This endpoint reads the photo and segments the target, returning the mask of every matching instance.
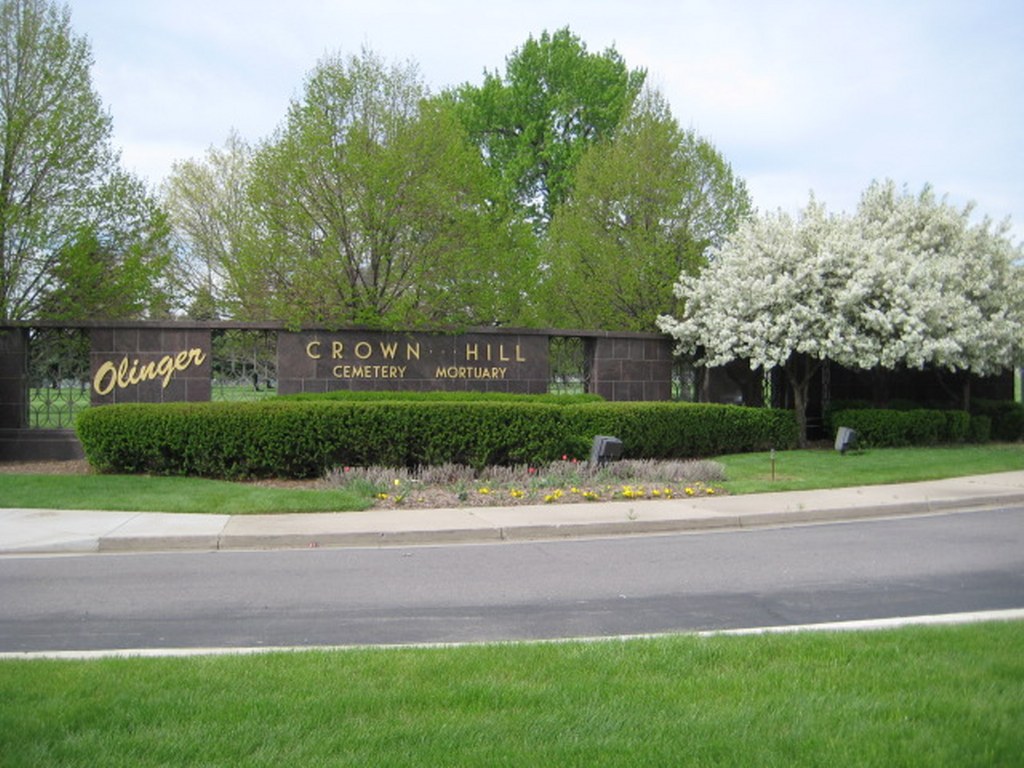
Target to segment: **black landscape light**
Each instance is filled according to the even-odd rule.
[[[851,428],[842,426],[838,428],[835,443],[835,449],[842,454],[844,454],[849,450],[857,448],[857,432]]]
[[[591,466],[599,466],[609,461],[616,461],[622,458],[623,450],[623,444],[621,440],[615,437],[598,435],[594,437],[590,454],[589,462]]]

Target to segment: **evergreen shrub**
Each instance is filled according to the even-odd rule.
[[[968,441],[972,443],[985,443],[991,441],[992,421],[989,416],[981,415],[972,415],[970,419],[970,431],[968,437]]]
[[[1006,400],[992,400],[977,398],[973,398],[971,402],[971,412],[976,416],[987,416],[991,421],[991,439],[1004,442],[1016,442],[1024,439],[1024,404]]]
[[[454,463],[480,468],[490,465],[539,464],[567,456],[586,459],[594,435],[614,435],[623,441],[626,458],[666,459],[704,457],[727,453],[796,446],[796,421],[791,411],[708,404],[587,402],[570,405],[511,400],[461,401],[368,401],[294,400],[280,399],[246,403],[134,404],[94,407],[82,413],[76,427],[87,458],[98,471],[186,475],[225,478],[268,477],[317,477],[336,466],[421,466]]]
[[[902,410],[857,408],[846,410],[835,410],[830,415],[830,428],[833,433],[840,426],[850,427],[857,432],[859,445],[877,447],[922,446],[963,442],[978,434],[982,427],[977,424],[972,431],[971,416],[963,411],[926,409]]]

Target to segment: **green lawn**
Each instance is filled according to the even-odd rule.
[[[332,651],[178,659],[111,659],[87,661],[0,661],[0,754],[4,766],[279,766],[718,766],[1020,766],[1024,746],[1024,621],[941,628],[913,628],[872,632],[700,638],[693,636],[589,643],[493,645],[452,648]]]
[[[879,765],[976,766],[1019,765],[1024,745],[1024,622],[870,632],[704,638],[687,636],[642,640],[555,644],[501,644],[456,648],[325,651],[179,659],[109,659],[94,661],[0,660],[0,766],[19,766],[296,765],[478,766]],[[724,457],[731,493],[903,481],[1024,468],[1024,445],[868,451],[843,457],[828,451],[778,452],[773,481],[769,453]],[[120,499],[121,508],[242,513],[307,509],[328,507],[326,491],[297,491],[184,478],[0,475],[0,500],[6,505],[17,498],[46,499],[45,505],[98,508],[98,499]],[[357,494],[331,508],[363,508],[370,500]]]
[[[0,507],[114,510],[241,514],[280,512],[354,511],[371,507],[376,489],[368,484],[355,490],[298,490],[266,487],[248,483],[231,483],[195,478],[107,475],[33,475],[0,473]],[[842,456],[830,450],[785,451],[776,453],[776,477],[772,481],[770,453],[729,455],[715,459],[726,466],[727,481],[718,485],[733,494],[824,488],[926,480],[970,474],[983,474],[1024,469],[1024,444],[994,444],[990,445],[930,448],[878,449]]]
[[[1024,470],[1024,443],[917,448],[870,449],[842,455],[832,449],[781,451],[775,452],[775,480],[772,479],[771,453],[736,454],[716,458],[726,466],[727,482],[721,484],[729,493],[736,494],[843,487],[922,481],[969,475]]]
[[[188,513],[259,514],[298,512],[356,511],[369,508],[373,503],[369,489],[362,493],[345,490],[313,490],[266,487],[248,483],[236,483],[195,478],[122,475],[56,475],[0,474],[0,507],[23,508],[147,511]]]

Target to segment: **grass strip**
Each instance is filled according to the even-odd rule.
[[[732,494],[740,494],[847,487],[925,481],[961,476],[1024,470],[1024,444],[995,444],[980,445],[871,449],[842,454],[830,449],[775,451],[774,480],[772,472],[772,454],[768,452],[728,455],[714,459],[725,465],[727,482],[716,483]]]
[[[110,475],[37,475],[0,473],[0,507],[242,514],[362,510],[374,505],[374,494],[381,490],[368,483],[337,489],[286,489],[252,484],[179,477]],[[780,451],[775,454],[775,476],[773,480],[770,452],[715,457],[726,467],[727,482],[712,484],[731,494],[742,494],[910,482],[1024,469],[1024,443],[924,448],[886,448],[841,455],[831,449]],[[563,490],[568,496],[573,485],[587,483],[583,477],[568,482]],[[535,477],[524,475],[520,488],[537,481]],[[408,506],[414,506],[415,496],[408,497]]]
[[[1024,744],[1024,622],[877,631],[743,637],[682,637],[586,643],[478,646],[451,648],[280,653],[260,656],[0,662],[0,752],[5,766],[309,765],[466,766],[576,765],[597,766],[668,765],[886,765],[979,766],[1019,764]]]
[[[195,478],[130,475],[46,475],[10,474],[0,476],[0,506],[12,508],[34,508],[79,510],[230,514],[234,515],[364,510],[374,504],[368,493],[341,489],[317,490],[280,488]]]

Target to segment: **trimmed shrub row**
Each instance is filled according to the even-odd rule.
[[[989,439],[990,420],[986,417],[971,417],[966,411],[921,409],[910,410],[866,409],[835,410],[830,417],[830,429],[833,434],[840,425],[851,428],[857,432],[859,442],[862,446],[877,447],[920,446],[948,443],[984,442]]]
[[[828,427],[833,434],[838,426],[848,426],[857,430],[855,423],[861,423],[864,428],[859,430],[864,440],[870,439],[875,446],[898,446],[956,442],[985,442],[992,440],[1003,442],[1016,442],[1024,439],[1024,404],[1011,401],[974,398],[971,402],[971,411],[965,428],[963,411],[940,409],[924,409],[908,403],[893,403],[884,409],[871,408],[866,401],[836,401],[828,419]],[[948,422],[944,425],[940,422],[943,417]]]
[[[991,439],[1004,442],[1015,442],[1024,439],[1024,404],[1012,401],[992,400],[973,398],[971,402],[971,412],[977,417],[987,417],[991,422]]]
[[[186,475],[223,478],[266,477],[315,477],[336,466],[414,466],[456,463],[480,468],[487,465],[538,464],[568,455],[586,459],[594,435],[614,435],[622,440],[627,458],[686,458],[795,446],[797,433],[793,412],[722,405],[661,403],[589,403],[565,406],[534,402],[429,402],[291,401],[279,400],[247,403],[130,404],[90,408],[78,417],[77,432],[89,462],[100,471]]]

